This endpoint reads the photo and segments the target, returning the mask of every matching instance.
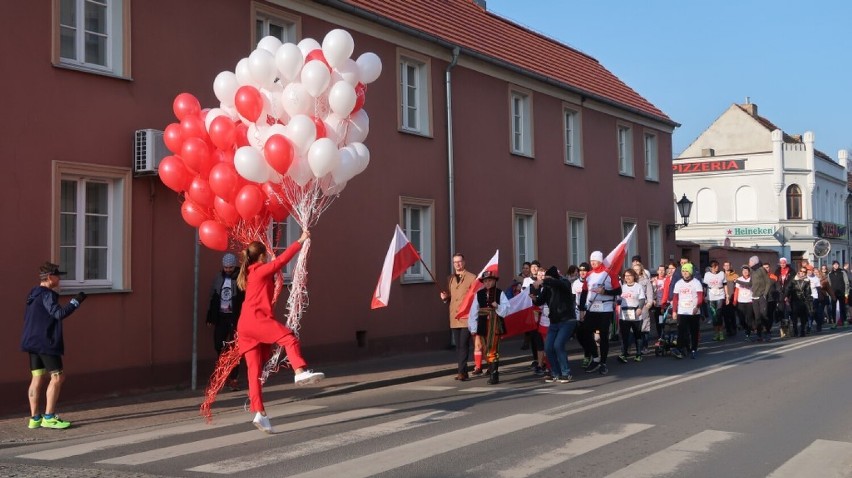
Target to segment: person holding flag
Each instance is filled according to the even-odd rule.
[[[508,311],[508,302],[501,290],[495,287],[498,279],[497,273],[486,269],[479,278],[484,287],[477,291],[471,305],[468,323],[470,332],[480,338],[480,342],[484,345],[488,367],[488,384],[499,384],[498,362],[499,358],[499,344],[501,336],[505,333],[505,324],[503,320]]]
[[[615,271],[605,266],[602,251],[594,251],[590,256],[591,271],[587,275],[583,288],[580,305],[585,312],[584,325],[586,336],[585,342],[591,350],[585,351],[593,356],[592,362],[586,367],[585,373],[597,372],[604,376],[609,372],[606,364],[609,346],[609,329],[615,313],[615,298],[621,295],[621,286],[617,275]],[[610,255],[612,259],[608,262],[616,267],[623,262],[626,243],[633,231],[632,231]]]
[[[462,254],[457,253],[452,257],[454,272],[448,279],[447,289],[440,292],[440,297],[444,303],[449,304],[449,320],[453,338],[457,350],[458,370],[456,380],[465,381],[469,379],[467,368],[471,340],[472,336],[468,328],[468,315],[458,316],[458,311],[464,300],[466,293],[476,281],[476,276],[465,268],[465,259]],[[474,373],[481,373],[481,351],[479,356],[475,356],[475,366]]]

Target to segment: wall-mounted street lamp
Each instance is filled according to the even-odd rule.
[[[689,217],[693,203],[683,194],[682,198],[676,202],[677,208],[682,220],[681,224],[670,224],[666,225],[666,233],[668,235],[677,230],[687,226],[689,222]]]

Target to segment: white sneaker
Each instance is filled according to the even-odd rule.
[[[295,375],[294,380],[295,384],[300,386],[315,383],[325,378],[324,373],[318,372],[314,372],[310,370],[307,370],[302,372]]]
[[[269,434],[273,434],[274,430],[272,426],[268,417],[258,412],[253,420],[253,424],[260,430],[264,432]]]

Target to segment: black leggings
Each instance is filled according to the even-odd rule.
[[[587,355],[594,357],[599,357],[601,363],[606,364],[609,345],[609,334],[610,324],[614,316],[614,312],[611,311],[607,312],[587,312],[584,320],[586,328]],[[598,331],[600,336],[599,345],[599,352],[594,339],[594,335],[596,330]]]
[[[740,323],[741,327],[745,330],[746,335],[751,335],[752,327],[754,320],[754,311],[752,303],[748,302],[749,303],[738,303],[737,308],[740,313]]]
[[[678,324],[678,346],[681,350],[688,351],[697,351],[699,342],[700,332],[700,327],[701,315],[688,315],[678,314],[677,318]]]
[[[629,343],[630,333],[632,332],[636,350],[636,356],[641,355],[641,349],[640,342],[642,339],[641,327],[642,329],[642,320],[619,320],[619,332],[622,342],[622,355],[626,356],[629,348],[630,342]]]

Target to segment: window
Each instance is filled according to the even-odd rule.
[[[569,260],[569,264],[578,265],[587,259],[586,244],[586,219],[584,215],[568,215],[568,240],[569,248],[568,252]]]
[[[631,267],[631,260],[633,256],[638,254],[638,249],[637,232],[634,232],[627,244],[625,258],[623,268],[624,269]],[[622,220],[622,237],[626,237],[636,225],[635,220]]]
[[[656,135],[646,133],[644,136],[644,145],[645,179],[653,181],[659,181],[659,167],[657,141]]]
[[[292,216],[288,216],[286,220],[280,222],[276,221],[271,222],[267,232],[269,242],[272,246],[273,252],[277,255],[283,252],[290,244],[299,239],[301,235],[302,231],[296,220]],[[295,261],[289,261],[282,270],[286,282],[292,281],[292,274]]]
[[[536,258],[536,217],[534,211],[519,209],[513,209],[513,216],[514,262],[514,270],[521,271],[523,262],[530,262]]]
[[[405,52],[399,56],[399,89],[398,94],[400,107],[399,112],[399,127],[401,131],[414,133],[428,136],[431,135],[431,110],[430,99],[431,95],[429,78],[430,60],[426,57],[409,52]]]
[[[129,77],[130,64],[129,59],[129,0],[54,0],[54,64],[100,73]]]
[[[433,205],[434,201],[411,198],[402,198],[402,216],[401,227],[412,245],[417,251],[423,262],[418,262],[404,272],[402,278],[402,282],[433,282],[429,272],[423,267],[423,263],[429,264],[429,268],[432,269],[433,247]]]
[[[530,93],[513,90],[510,92],[511,136],[511,153],[529,156],[533,156],[532,141],[532,116],[531,97]]]
[[[632,137],[630,128],[622,125],[618,125],[617,130],[617,141],[618,155],[619,173],[623,175],[633,176],[632,146]]]
[[[648,248],[649,246],[647,261],[644,265],[647,270],[654,271],[658,265],[663,264],[662,245],[662,230],[660,224],[649,223],[648,228]]]
[[[580,166],[582,165],[582,161],[580,143],[580,115],[576,110],[567,109],[563,109],[564,132],[565,152],[565,156],[564,160],[565,164]]]
[[[802,200],[801,189],[795,184],[788,186],[786,195],[787,219],[802,219]]]
[[[57,225],[54,242],[60,268],[68,273],[62,280],[62,286],[67,289],[129,289],[130,169],[106,167],[74,163],[54,162],[54,178],[58,179],[55,220]]]

